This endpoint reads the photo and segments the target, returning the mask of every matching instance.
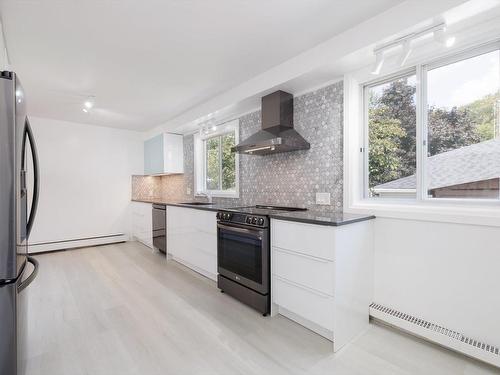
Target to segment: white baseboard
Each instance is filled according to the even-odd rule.
[[[440,325],[385,306],[373,302],[370,306],[370,316],[384,323],[434,343],[497,367],[500,367],[500,349],[495,346],[467,336],[458,331]]]
[[[63,250],[82,247],[89,247],[94,246],[114,243],[125,242],[128,240],[128,234],[118,234],[77,239],[55,241],[39,243],[29,243],[28,248],[30,254],[40,253],[52,251]]]

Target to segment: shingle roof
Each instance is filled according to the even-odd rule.
[[[475,144],[439,154],[429,157],[427,163],[429,182],[429,189],[433,189],[486,180],[500,177],[500,137],[495,139]],[[414,174],[413,175],[375,186],[373,190],[394,189],[416,189],[416,178]]]

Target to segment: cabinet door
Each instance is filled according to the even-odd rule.
[[[134,239],[138,239],[140,235],[141,229],[141,223],[142,221],[140,207],[139,203],[135,202],[132,202],[131,207],[131,226],[132,236]]]
[[[131,211],[132,219],[132,233],[133,237],[147,246],[152,248],[152,205],[148,203],[137,202],[133,202]]]
[[[183,140],[183,135],[164,133],[164,173],[184,173]]]
[[[144,175],[160,174],[164,173],[164,147],[163,134],[161,134],[144,142]]]
[[[153,247],[152,236],[152,205],[150,204],[145,204],[142,209],[143,209],[143,227],[144,229],[142,237],[143,239],[143,243],[152,248]]]
[[[167,207],[167,251],[176,259],[191,267],[192,269],[205,275],[213,279],[216,277],[217,260],[216,213],[187,208],[173,207]]]
[[[274,275],[273,280],[274,302],[295,314],[300,316],[332,332],[334,324],[334,297],[324,294],[302,286],[280,278]]]
[[[329,260],[334,260],[334,252],[336,241],[336,233],[334,228],[328,226],[324,226],[284,221],[272,219],[272,242],[273,246],[283,249],[299,253],[313,257]]]
[[[183,136],[177,134],[163,133],[144,142],[144,175],[165,174],[175,174],[184,172],[183,152]]]

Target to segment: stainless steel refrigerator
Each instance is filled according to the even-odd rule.
[[[26,114],[24,93],[15,73],[2,70],[0,74],[0,375],[21,375],[25,373],[26,362],[27,308],[26,289],[35,278],[38,271],[38,262],[28,255],[28,239],[33,225],[37,207],[39,191],[39,175],[38,158],[32,132]]]

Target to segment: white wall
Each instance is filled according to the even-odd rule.
[[[41,118],[30,117],[40,160],[40,198],[38,211],[30,240],[31,244],[108,235],[122,233],[128,234],[130,230],[128,212],[131,195],[131,174],[143,174],[143,146],[141,134],[135,132]]]
[[[0,70],[9,70],[9,65],[7,51],[6,47],[5,42],[3,27],[2,23],[0,21]]]
[[[498,290],[500,283],[500,228],[496,227],[385,218],[376,218],[375,223],[375,302],[437,323],[500,347],[500,294]]]

